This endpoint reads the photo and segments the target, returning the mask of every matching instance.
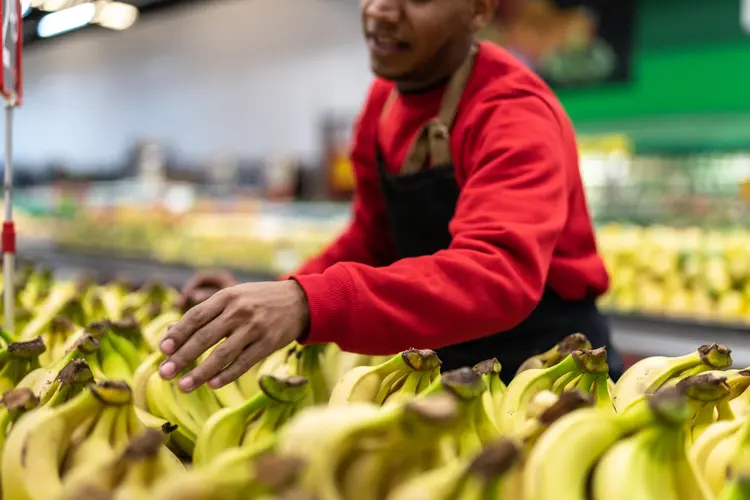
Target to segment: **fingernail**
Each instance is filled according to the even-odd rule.
[[[178,323],[176,322],[172,322],[174,323],[170,323],[167,327],[167,331],[168,331],[172,328]]]
[[[191,391],[193,387],[193,380],[190,376],[182,378],[179,382],[179,387],[182,391],[187,392]]]
[[[174,341],[171,339],[165,339],[165,340],[161,342],[160,346],[162,353],[166,354],[170,354],[174,351],[175,345]]]
[[[221,382],[219,378],[218,377],[210,380],[208,384],[211,388],[216,389],[221,387]]]
[[[166,379],[172,378],[175,374],[175,364],[172,362],[165,362],[159,369],[161,376]]]

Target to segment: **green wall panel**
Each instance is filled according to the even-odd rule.
[[[742,31],[739,20],[740,0],[637,0],[637,8],[632,75],[631,80],[625,84],[589,89],[579,89],[561,92],[560,97],[577,126],[585,128],[603,120],[613,120],[652,117],[716,114],[750,114],[750,36]]]

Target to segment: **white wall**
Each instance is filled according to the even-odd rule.
[[[119,162],[136,137],[149,136],[164,139],[182,158],[201,159],[225,148],[245,159],[290,152],[314,159],[319,152],[319,120],[324,111],[356,112],[363,99],[370,77],[365,47],[361,39],[357,0],[208,0],[209,5],[147,16],[126,32],[84,32],[27,50],[25,61],[25,103],[16,116],[15,156],[20,162],[41,163],[56,159],[87,168],[100,168]]]

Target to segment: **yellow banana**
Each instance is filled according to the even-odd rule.
[[[62,487],[62,480],[60,476],[60,468],[73,431],[87,416],[97,413],[104,403],[94,394],[97,386],[93,386],[67,403],[55,408],[42,407],[28,414],[17,422],[12,433],[8,436],[2,458],[2,491],[4,500],[47,500],[59,497]]]
[[[697,351],[687,355],[673,358],[656,356],[643,359],[628,368],[616,384],[611,398],[618,412],[624,410],[629,404],[645,394],[653,393],[670,379],[679,375],[686,370],[691,370],[692,376],[702,371],[721,370],[730,366],[732,362],[730,349],[724,345],[713,344],[701,346]]]

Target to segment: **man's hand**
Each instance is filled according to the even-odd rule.
[[[295,280],[276,282],[244,284],[221,290],[202,303],[189,310],[180,321],[171,325],[161,344],[161,351],[169,356],[160,368],[160,375],[167,380],[173,378],[218,342],[225,339],[205,360],[179,381],[180,390],[189,392],[207,381],[212,388],[219,388],[235,380],[256,364],[272,353],[298,339],[307,327],[309,312],[305,293]]]
[[[205,301],[215,293],[220,290],[238,285],[237,281],[230,273],[223,271],[211,271],[209,272],[200,272],[193,276],[184,288],[178,302],[177,307],[183,310],[186,310]]]

